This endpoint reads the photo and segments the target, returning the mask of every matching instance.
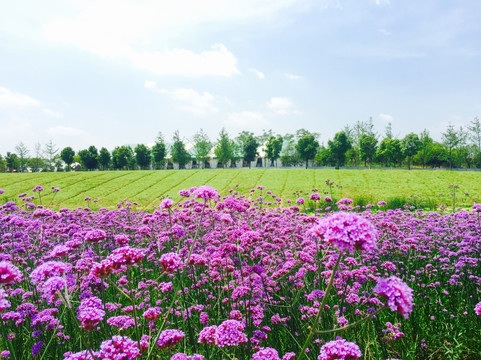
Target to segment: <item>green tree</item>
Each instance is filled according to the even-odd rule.
[[[15,151],[18,157],[18,164],[20,171],[24,172],[26,169],[29,158],[29,151],[25,144],[22,141],[15,146]]]
[[[401,146],[402,151],[405,157],[406,155],[408,159],[408,170],[410,170],[411,161],[411,157],[413,156],[419,151],[421,144],[420,140],[417,134],[413,133],[409,133],[402,139]]]
[[[278,135],[276,138],[274,135],[271,135],[268,140],[266,144],[266,156],[271,162],[271,166],[273,166],[276,160],[280,158],[281,151],[283,146],[283,140],[282,136]]]
[[[116,147],[112,152],[112,161],[114,169],[122,170],[127,168],[128,166],[132,161],[133,155],[133,151],[130,146],[119,146],[121,147]]]
[[[167,154],[167,149],[164,138],[161,132],[159,132],[155,143],[153,147],[152,148],[152,153],[154,164],[156,169],[160,169],[164,166],[165,160],[165,158]]]
[[[219,134],[219,138],[216,146],[214,152],[217,158],[218,162],[220,162],[225,169],[228,162],[232,159],[234,154],[233,149],[232,142],[225,128],[222,128]]]
[[[109,151],[104,147],[102,147],[99,152],[98,160],[99,164],[100,165],[102,170],[108,170],[110,167],[111,159],[111,155]]]
[[[171,150],[172,160],[173,162],[178,164],[180,169],[184,168],[187,163],[191,160],[191,155],[186,151],[184,141],[181,139],[180,134],[178,130],[177,129],[174,133],[173,138],[173,144]]]
[[[363,162],[365,167],[367,162],[369,163],[369,168],[373,167],[372,166],[373,159],[376,153],[378,140],[376,138],[374,134],[362,134],[359,141],[359,145],[360,157]]]
[[[74,151],[71,147],[66,147],[61,151],[60,156],[63,161],[64,161],[67,166],[67,169],[70,170],[70,167],[71,165],[74,161],[75,152]]]
[[[481,123],[478,117],[476,117],[471,121],[471,125],[467,127],[468,131],[469,131],[468,136],[472,143],[475,147],[475,160],[477,164],[477,167],[481,169]]]
[[[47,170],[50,171],[54,171],[55,166],[54,161],[55,156],[58,154],[59,150],[53,142],[52,140],[48,140],[50,141],[44,145],[44,153],[46,157],[47,165]]]
[[[427,164],[429,153],[432,147],[434,142],[432,138],[430,137],[429,132],[426,128],[421,132],[420,137],[420,145],[418,155],[421,162],[423,169]]]
[[[212,144],[207,134],[201,129],[193,137],[194,144],[193,149],[193,154],[198,164],[200,164],[200,167],[203,168],[205,167],[205,162],[209,160],[209,154],[212,148]]]
[[[341,132],[336,133],[333,140],[329,140],[328,143],[329,150],[335,162],[336,170],[340,167],[345,165],[346,157],[346,152],[350,149],[352,145],[345,132],[341,130]]]
[[[452,171],[453,165],[453,152],[457,147],[463,143],[465,139],[465,135],[461,126],[457,131],[452,124],[449,124],[446,130],[446,132],[442,133],[442,137],[443,143],[448,151],[449,166]]]
[[[299,139],[296,145],[296,149],[301,157],[305,162],[305,166],[307,170],[308,167],[308,161],[314,159],[319,147],[319,143],[318,142],[313,135],[302,135]]]
[[[444,166],[450,163],[448,161],[449,154],[448,156],[447,149],[443,146],[444,145],[437,142],[436,142],[431,145],[428,155],[426,163],[427,165],[432,167],[432,168]]]
[[[95,146],[91,146],[87,149],[84,149],[80,151],[79,152],[79,156],[82,164],[84,168],[88,170],[92,170],[97,169],[98,165],[98,151]]]
[[[237,138],[237,142],[241,150],[242,157],[248,164],[249,168],[251,168],[251,162],[255,160],[257,155],[257,149],[259,145],[257,141],[252,132],[242,131]]]
[[[397,139],[385,137],[381,142],[378,148],[376,155],[377,159],[386,166],[387,165],[396,166],[397,163],[402,161],[403,157],[401,146],[401,141]]]
[[[6,155],[5,159],[7,164],[7,167],[9,171],[17,170],[19,166],[19,161],[18,156],[14,153],[7,152]]]
[[[151,151],[148,147],[143,144],[138,144],[134,149],[136,162],[140,169],[147,169],[150,167],[151,161]]]
[[[2,156],[1,154],[0,157],[0,172],[6,172],[7,168],[7,162]]]
[[[282,149],[280,154],[280,158],[283,166],[294,166],[304,163],[296,149],[295,135],[291,134],[285,134],[283,137],[283,144]]]

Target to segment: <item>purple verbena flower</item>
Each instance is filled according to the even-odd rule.
[[[349,342],[344,339],[338,338],[337,340],[331,341],[325,344],[321,348],[320,353],[317,360],[337,360],[335,359],[344,360],[353,360],[361,357],[362,354],[357,344],[353,342]]]
[[[176,329],[166,329],[161,332],[159,336],[158,340],[156,344],[160,349],[166,349],[171,347],[174,346],[182,341],[185,335],[183,331]]]
[[[399,313],[407,319],[409,315],[413,310],[413,290],[409,286],[396,276],[393,275],[388,278],[383,278],[379,279],[377,285],[373,289],[373,291],[382,297],[388,300],[388,305],[391,310]]]

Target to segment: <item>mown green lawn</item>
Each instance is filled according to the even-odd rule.
[[[42,203],[53,208],[87,206],[83,199],[88,196],[94,199],[99,199],[97,203],[90,203],[91,208],[107,207],[111,208],[124,199],[138,202],[140,208],[151,209],[157,205],[162,197],[171,197],[175,200],[179,199],[178,191],[195,186],[208,185],[216,187],[223,196],[237,185],[240,193],[249,194],[249,190],[259,185],[265,186],[265,191],[270,190],[285,201],[289,199],[296,200],[298,191],[310,192],[316,187],[320,193],[329,190],[325,180],[329,179],[335,183],[332,189],[334,198],[348,197],[358,201],[376,203],[380,200],[417,196],[421,199],[430,199],[440,204],[452,205],[450,184],[458,185],[456,205],[470,206],[481,199],[481,172],[398,170],[342,170],[320,169],[211,169],[207,170],[118,171],[107,171],[56,173],[0,173],[0,188],[6,192],[0,196],[0,202],[12,201],[21,202],[17,195],[23,193],[37,196],[36,202],[38,205],[38,193],[30,192],[35,185],[42,185],[45,189],[42,193]],[[58,187],[62,190],[53,197],[51,186]]]

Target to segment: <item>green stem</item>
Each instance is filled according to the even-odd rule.
[[[297,356],[296,360],[300,360],[304,356],[306,355],[305,351],[312,339],[312,338],[316,332],[316,328],[318,324],[320,317],[324,310],[330,290],[333,284],[333,280],[340,264],[342,258],[342,254],[339,254],[338,258],[332,271],[332,273],[327,287],[317,314],[317,315],[311,328],[308,336],[301,350]]]
[[[371,314],[370,314],[364,318],[352,323],[342,327],[329,330],[320,330],[316,331],[316,334],[325,334],[334,332],[343,331],[360,324],[369,319],[372,318],[380,312],[380,311],[384,309],[385,308],[380,308],[375,312]]]

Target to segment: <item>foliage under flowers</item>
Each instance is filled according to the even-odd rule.
[[[379,359],[394,358],[412,359],[475,356],[481,352],[480,321],[481,306],[480,221],[477,210],[446,215],[395,210],[354,214],[348,198],[339,203],[346,212],[311,216],[300,211],[298,206],[283,208],[270,207],[262,198],[264,188],[253,189],[249,198],[234,191],[222,198],[214,188],[201,186],[182,191],[185,200],[180,205],[166,200],[152,213],[135,211],[125,202],[116,210],[62,209],[58,212],[35,206],[29,211],[20,209],[10,202],[0,206],[0,315],[1,319],[0,356],[13,359],[203,359],[237,358],[242,359],[352,359],[360,357]]]

